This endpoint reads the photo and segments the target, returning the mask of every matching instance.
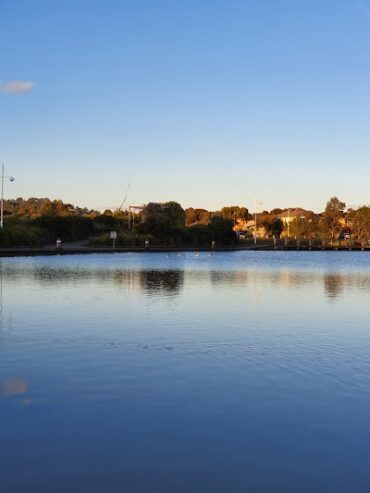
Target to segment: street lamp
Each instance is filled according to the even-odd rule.
[[[263,205],[263,202],[258,202],[257,200],[257,196],[255,196],[255,216],[254,220],[255,224],[254,229],[254,243],[256,246],[257,242],[257,213],[258,205]]]
[[[12,176],[5,176],[5,169],[4,164],[2,164],[1,189],[1,203],[0,222],[0,229],[3,229],[3,215],[4,195],[4,180],[7,179],[11,182],[12,182],[16,179]]]

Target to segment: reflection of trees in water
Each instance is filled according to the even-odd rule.
[[[3,276],[5,277],[3,273],[3,267],[4,266],[0,265],[0,337],[4,334],[6,330],[11,330],[12,326],[12,320],[11,316],[7,311],[5,308],[6,307],[6,303],[4,303],[4,292],[6,291],[4,287],[3,286]]]
[[[279,271],[266,271],[250,270],[248,271],[212,271],[210,274],[210,278],[213,285],[220,286],[227,284],[241,287],[249,284],[258,285],[256,284],[267,285],[281,285],[287,288],[300,286],[303,287],[309,287],[312,282],[315,281],[315,275],[311,273],[295,272],[287,270]],[[318,280],[318,276],[316,276],[316,281]]]
[[[356,289],[358,291],[370,291],[370,275],[368,275],[357,273],[353,273],[349,274],[345,273],[336,273],[328,273],[323,275],[323,281],[326,297],[333,300],[342,295],[346,288],[350,290]]]
[[[273,271],[252,269],[248,270],[218,270],[196,269],[192,270],[184,269],[149,269],[140,270],[120,268],[111,269],[103,268],[66,267],[52,268],[44,266],[37,267],[31,266],[11,266],[2,266],[0,282],[5,280],[7,284],[16,284],[26,279],[28,283],[34,281],[44,287],[55,286],[80,286],[88,283],[108,286],[113,285],[127,292],[166,293],[178,294],[186,282],[196,285],[201,285],[209,283],[216,288],[252,286],[261,290],[268,286],[280,287],[288,290],[293,289],[312,289],[314,285],[318,289],[323,288],[328,299],[335,299],[347,289],[352,290],[370,291],[370,277],[369,273],[351,272],[331,272],[327,273],[298,271],[286,269]],[[1,299],[0,295],[0,326],[1,324]]]
[[[246,285],[248,281],[248,271],[211,271],[210,276],[212,284],[216,286],[224,284],[228,284],[236,286],[237,285]]]
[[[1,264],[0,266],[0,335],[3,330],[4,326],[4,322],[3,303],[3,269]]]
[[[184,270],[145,270],[140,272],[141,285],[144,291],[154,294],[160,292],[164,292],[174,294],[178,294],[184,283]]]
[[[346,279],[343,274],[335,273],[324,274],[324,287],[326,295],[329,299],[334,299],[338,297],[343,291],[346,283]]]
[[[170,293],[178,293],[184,282],[184,271],[178,270],[144,270],[140,271],[132,270],[108,270],[101,269],[97,270],[79,269],[74,269],[50,272],[49,270],[40,269],[35,272],[35,278],[42,284],[65,282],[83,283],[87,281],[92,281],[107,284],[112,282],[118,287],[132,291],[144,291],[153,293],[162,291]]]
[[[212,284],[216,287],[222,287],[226,285],[243,287],[247,285],[260,286],[278,286],[288,289],[312,289],[312,286],[323,287],[327,297],[333,300],[342,294],[345,289],[352,290],[370,291],[370,275],[358,273],[333,273],[300,272],[286,270],[273,272],[263,271],[252,270],[248,271],[234,272],[214,271],[210,273],[210,277]]]
[[[139,270],[117,269],[96,269],[70,268],[53,269],[42,267],[34,269],[30,269],[21,271],[14,269],[6,271],[6,282],[17,283],[19,279],[25,278],[33,280],[42,286],[50,286],[81,285],[89,282],[101,285],[108,285],[113,284],[118,287],[127,291],[162,292],[172,293],[175,294],[179,292],[184,283],[184,270]]]

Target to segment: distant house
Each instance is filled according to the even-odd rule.
[[[255,221],[254,219],[252,220],[248,220],[245,225],[245,230],[249,235],[250,236],[254,236],[255,234]],[[257,238],[265,238],[266,236],[266,231],[265,227],[258,223],[259,217],[261,215],[257,215],[257,235],[256,233]]]
[[[248,224],[251,222],[248,220],[237,218],[236,218],[235,223],[233,229],[236,232],[242,232],[247,230],[248,228]]]
[[[308,220],[312,219],[313,215],[314,215],[313,212],[300,208],[290,208],[285,210],[277,216],[282,222],[285,226],[297,220]]]

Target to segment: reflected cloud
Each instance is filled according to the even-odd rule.
[[[28,390],[28,385],[27,381],[23,378],[21,377],[18,377],[7,380],[1,384],[0,383],[0,388],[5,395],[9,397],[25,394]]]

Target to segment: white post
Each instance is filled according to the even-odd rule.
[[[4,191],[4,164],[2,164],[2,176],[1,193],[1,211],[0,224],[0,228],[3,229],[3,209]]]

